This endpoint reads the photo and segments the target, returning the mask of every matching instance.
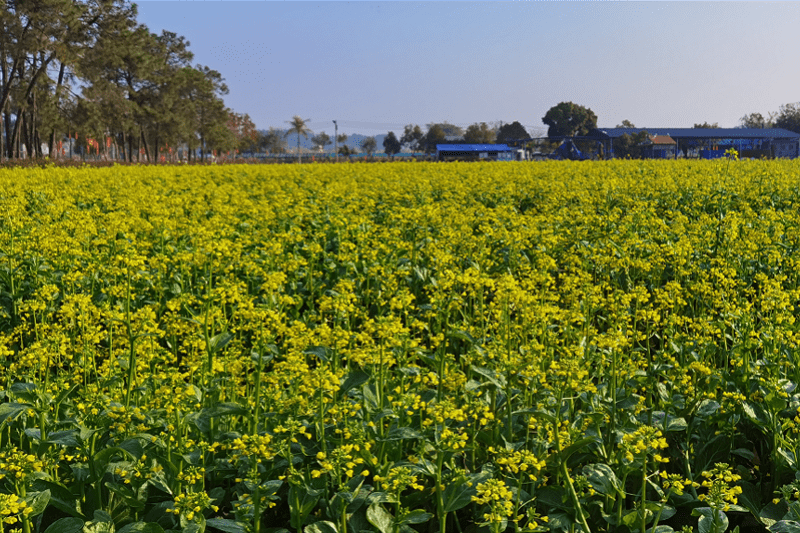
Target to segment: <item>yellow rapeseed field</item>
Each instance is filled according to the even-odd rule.
[[[301,532],[305,533],[515,531],[725,531],[745,518],[787,532],[800,517],[800,347],[800,161],[711,161],[653,161],[214,166],[131,166],[0,170],[0,526],[30,533]]]

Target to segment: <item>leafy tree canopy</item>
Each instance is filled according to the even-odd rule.
[[[486,144],[490,144],[495,142],[496,138],[496,131],[484,122],[480,123],[475,123],[467,127],[466,131],[463,138],[465,143]]]
[[[530,135],[522,124],[517,121],[515,121],[509,124],[504,124],[499,127],[497,132],[496,139],[497,143],[504,143],[510,140],[516,140],[528,138]]]
[[[597,117],[591,109],[571,102],[561,102],[547,111],[546,115],[542,119],[543,123],[548,126],[548,137],[569,136],[587,135],[590,130],[597,127]]]
[[[400,152],[402,147],[402,145],[395,135],[394,131],[389,131],[383,141],[384,150],[387,155],[391,157]]]

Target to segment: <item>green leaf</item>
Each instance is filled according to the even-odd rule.
[[[336,525],[331,522],[327,521],[320,521],[305,527],[304,533],[337,533]]]
[[[728,529],[729,523],[728,518],[723,511],[718,511],[708,507],[704,507],[702,508],[696,508],[692,510],[692,515],[700,517],[698,521],[698,529],[699,533],[722,533]],[[717,513],[717,520],[719,527],[715,529],[714,524],[714,513]]]
[[[504,389],[507,384],[505,377],[491,369],[471,365],[470,368],[472,371],[482,376],[488,380],[490,384],[494,385],[497,389]]]
[[[38,398],[37,386],[32,383],[14,383],[9,388],[9,392],[27,402],[34,403]]]
[[[49,490],[51,494],[49,504],[66,514],[79,518],[83,521],[83,516],[78,509],[78,504],[76,496],[71,493],[68,488],[60,484],[54,482],[43,480],[36,480],[33,484],[33,490],[38,491]]]
[[[328,363],[330,359],[329,354],[330,350],[326,347],[322,346],[311,346],[304,350],[303,354],[309,355],[313,355],[320,359],[323,362]]]
[[[612,469],[606,464],[599,463],[597,464],[590,464],[583,467],[583,474],[595,490],[605,495],[615,496],[621,493],[621,483]]]
[[[26,498],[26,502],[31,509],[28,516],[32,517],[41,514],[47,506],[50,500],[51,495],[50,490],[46,490],[36,493],[30,493]]]
[[[50,525],[43,533],[77,533],[81,532],[84,526],[84,522],[82,519],[74,517],[65,517],[57,520]]]
[[[776,533],[800,533],[800,523],[792,520],[781,520],[768,527],[769,531]]]
[[[377,441],[384,442],[417,439],[423,437],[419,432],[409,427],[404,426],[402,427],[395,427],[390,430],[385,438],[378,438]]]
[[[76,447],[80,445],[77,438],[79,434],[79,430],[75,429],[60,431],[50,433],[47,438],[47,443],[56,444],[68,447]]]
[[[416,509],[405,514],[399,517],[397,521],[398,525],[409,524],[418,524],[426,522],[433,516],[431,513],[428,513],[420,509]]]
[[[710,416],[714,414],[719,409],[720,405],[716,400],[705,399],[698,405],[696,413],[698,417],[705,418]]]
[[[394,494],[383,492],[372,492],[366,497],[366,501],[368,504],[387,503],[397,503],[397,498]]]
[[[641,518],[640,514],[638,510],[634,510],[629,512],[622,517],[622,524],[632,529],[641,522]],[[645,509],[645,513],[649,515],[653,514],[649,510]]]
[[[373,503],[368,507],[366,514],[368,521],[380,531],[380,533],[393,533],[394,517],[378,503]]]
[[[686,421],[683,417],[675,417],[669,416],[667,422],[666,431],[684,431],[687,429],[688,425]]]
[[[124,485],[112,482],[106,482],[105,485],[110,491],[118,496],[128,505],[134,509],[139,510],[143,510],[146,502],[139,501],[132,489]]]
[[[597,439],[593,437],[587,437],[589,438],[580,439],[561,451],[560,456],[560,461],[567,461],[570,456],[587,446],[591,444],[597,444]]]
[[[647,533],[673,533],[674,531],[675,530],[671,527],[666,525],[658,525],[655,529],[651,528],[647,529]]]
[[[305,487],[300,487],[292,485],[289,491],[290,517],[290,525],[296,530],[300,530],[305,523],[306,519],[313,510],[320,498],[322,491]]]
[[[360,386],[364,383],[369,380],[370,376],[369,374],[361,370],[356,370],[349,373],[342,383],[339,392],[340,395],[344,395],[352,389]]]
[[[766,417],[763,410],[759,405],[755,405],[749,402],[743,402],[742,406],[744,414],[753,421],[762,426],[766,425],[767,423]]]
[[[471,503],[473,496],[477,494],[476,486],[491,477],[489,473],[474,474],[455,480],[447,485],[442,495],[444,507],[444,512],[448,513],[462,509]]]
[[[151,522],[140,522],[142,521],[128,524],[121,528],[117,533],[164,533],[162,526],[157,523]]]
[[[0,406],[0,423],[1,423],[8,419],[13,421],[26,411],[34,406],[23,403],[2,403]]]
[[[206,521],[207,526],[227,533],[245,533],[247,529],[245,525],[230,519],[212,518]]]
[[[213,337],[209,340],[209,344],[208,349],[210,353],[214,354],[218,352],[224,348],[235,336],[229,331],[225,331]]]

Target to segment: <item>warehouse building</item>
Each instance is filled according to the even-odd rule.
[[[514,159],[514,151],[507,144],[437,144],[437,161],[475,161],[482,160],[505,161],[510,161]]]
[[[711,129],[695,128],[598,128],[590,131],[585,138],[601,143],[605,154],[613,158],[614,141],[625,135],[632,135],[645,131],[651,136],[644,144],[646,157],[668,158],[696,157],[710,159],[724,156],[726,151],[735,148],[741,157],[794,158],[800,157],[800,134],[777,128],[764,129],[744,128],[715,128]],[[669,143],[667,139],[673,140],[674,144]]]

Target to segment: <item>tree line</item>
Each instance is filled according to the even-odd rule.
[[[248,115],[236,113],[226,107],[222,98],[228,91],[221,73],[206,66],[192,65],[193,55],[185,38],[169,31],[157,35],[136,21],[136,6],[124,0],[0,0],[4,4],[0,16],[0,158],[44,157],[43,144],[51,157],[66,156],[74,151],[114,157],[118,159],[156,161],[175,157],[178,147],[188,148],[188,154],[234,151],[256,138],[256,129]]]

